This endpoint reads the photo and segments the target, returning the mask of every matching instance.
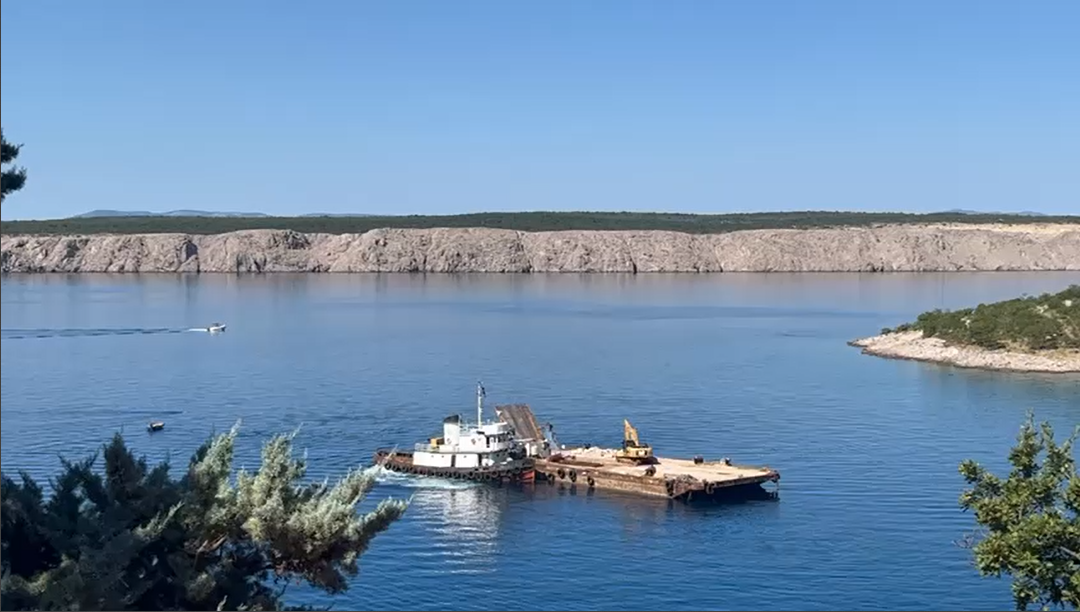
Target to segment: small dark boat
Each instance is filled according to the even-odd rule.
[[[153,421],[147,424],[147,428],[149,432],[154,432],[162,430],[165,426],[164,422],[160,421]]]

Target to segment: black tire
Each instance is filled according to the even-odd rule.
[[[595,486],[595,480],[591,475],[587,477],[587,483],[590,488],[596,487]]]
[[[571,470],[569,473],[569,478],[572,482],[576,482],[577,480],[577,474],[576,470]]]
[[[557,473],[558,473],[559,480],[560,479],[565,479],[566,477],[566,472],[563,468],[559,468]]]

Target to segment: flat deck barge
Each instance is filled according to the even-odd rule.
[[[735,465],[726,460],[708,461],[701,458],[687,459],[656,457],[654,463],[643,465],[629,465],[616,460],[616,449],[583,447],[560,449],[546,458],[536,458],[534,465],[537,480],[545,480],[551,484],[561,483],[573,486],[613,490],[658,497],[687,500],[699,498],[733,496],[765,492],[763,485],[769,482],[779,484],[780,474],[772,468]]]

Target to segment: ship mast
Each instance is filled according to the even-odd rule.
[[[482,426],[483,400],[486,395],[486,392],[481,382],[477,382],[477,426],[478,428]]]

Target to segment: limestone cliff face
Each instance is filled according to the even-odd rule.
[[[284,230],[254,230],[215,235],[155,234],[140,235],[2,236],[2,272],[225,272],[500,272],[722,272],[1080,270],[1080,225],[912,225],[806,230],[754,230],[712,235],[699,235],[661,231],[597,231],[525,232],[490,229],[379,229],[352,235],[305,234]]]

